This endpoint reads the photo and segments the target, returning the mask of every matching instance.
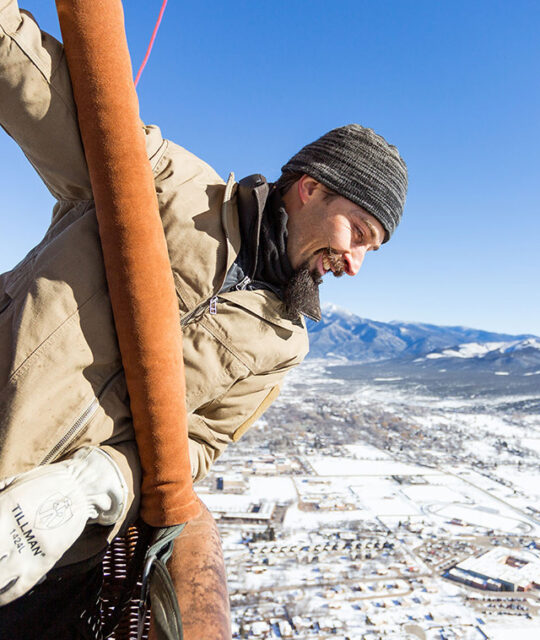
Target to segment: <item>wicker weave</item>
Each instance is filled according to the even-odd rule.
[[[140,536],[140,530],[136,527],[131,527],[125,536],[116,538],[110,546],[103,562],[104,583],[101,595],[102,613],[102,621],[104,625],[112,614],[114,608],[126,587],[127,576],[129,564],[134,558],[136,546]],[[118,625],[113,633],[107,637],[116,640],[135,640],[137,637],[139,598],[141,587],[140,574],[137,578],[135,591],[121,617]],[[150,611],[148,610],[145,617],[143,638],[148,639],[150,620]],[[101,640],[101,636],[96,634],[96,640]]]

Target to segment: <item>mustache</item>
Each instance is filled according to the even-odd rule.
[[[323,254],[323,258],[326,262],[325,267],[329,266],[332,272],[335,277],[340,277],[344,275],[345,271],[345,265],[342,257],[339,253],[334,250],[330,246],[324,250]]]

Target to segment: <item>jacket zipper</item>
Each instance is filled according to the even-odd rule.
[[[245,276],[242,280],[235,285],[225,291],[241,290],[245,290],[251,282],[251,278],[249,276]],[[218,294],[212,297],[209,302],[209,311],[210,315],[216,315],[218,310],[217,306],[220,299]]]
[[[210,304],[212,300],[215,296],[211,296],[213,297],[207,299],[201,303],[185,315],[180,319],[180,323],[181,327],[187,326],[191,321],[194,316],[201,315],[204,311],[206,307]]]
[[[230,290],[245,290],[247,287],[252,281],[250,277],[249,276],[245,276],[242,280],[232,287]]]
[[[181,327],[185,327],[191,322],[193,318],[198,319],[203,316],[207,308],[210,315],[216,315],[218,311],[217,305],[220,300],[219,294],[234,291],[239,291],[246,290],[250,284],[254,284],[258,288],[268,290],[279,296],[279,291],[274,287],[265,283],[260,282],[253,280],[249,276],[245,276],[244,278],[234,285],[219,291],[218,293],[205,300],[192,310],[182,317],[180,322]]]
[[[84,410],[60,440],[53,447],[42,460],[39,464],[39,466],[47,464],[56,458],[67,446],[74,438],[77,434],[85,428],[99,408],[99,400],[115,380],[121,372],[121,370],[115,373],[106,383],[100,392]]]
[[[210,315],[217,315],[217,304],[219,300],[219,295],[215,294],[201,303],[181,318],[180,323],[181,327],[187,326],[191,321],[194,318],[198,320],[205,312],[208,309]],[[246,277],[231,289],[235,289],[247,280],[246,285],[249,283],[249,278]]]

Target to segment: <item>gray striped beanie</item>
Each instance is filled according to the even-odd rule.
[[[407,190],[407,168],[396,147],[389,144],[372,130],[356,124],[350,124],[330,131],[315,141],[305,146],[282,167],[282,173],[293,172],[307,174],[337,193],[357,204],[378,219],[387,233],[384,242],[388,241],[401,219]]]

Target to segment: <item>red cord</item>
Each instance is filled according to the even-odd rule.
[[[137,73],[134,83],[135,87],[137,87],[140,77],[147,63],[158,31],[168,0],[163,0],[159,15],[152,34],[145,56]]]

